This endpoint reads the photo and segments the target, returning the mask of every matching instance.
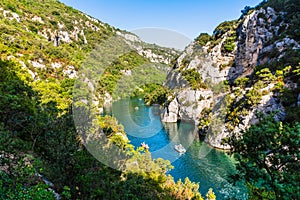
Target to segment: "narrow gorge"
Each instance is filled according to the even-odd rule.
[[[239,19],[221,22],[211,34],[202,33],[182,50],[148,43],[129,31],[120,29],[56,0],[1,0],[0,5],[0,184],[0,199],[149,199],[194,199],[201,200],[230,199],[300,199],[299,185],[300,97],[300,0],[264,0],[255,7],[245,6]],[[168,11],[183,16],[186,12],[182,7],[179,13],[172,9],[175,3],[167,7]],[[122,12],[127,9],[121,3],[114,5]],[[93,9],[98,5],[96,1],[91,4]],[[150,33],[158,39],[161,35]],[[145,16],[134,16],[136,20]],[[134,5],[128,1],[125,6]],[[212,3],[215,9],[219,5]],[[151,15],[151,20],[158,16]]]

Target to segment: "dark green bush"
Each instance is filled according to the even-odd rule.
[[[207,43],[208,42],[213,38],[207,33],[202,33],[195,39],[201,46],[205,46]]]
[[[52,11],[52,13],[51,11],[52,15],[60,16],[59,15],[61,14],[57,11]]]
[[[30,26],[28,27],[30,31],[34,33],[38,33],[38,28],[37,30],[36,26],[32,25],[28,25]]]
[[[195,69],[187,69],[182,71],[182,74],[184,78],[188,83],[193,90],[197,90],[203,88],[203,89],[207,89],[208,87],[202,80],[202,78],[199,72]]]
[[[299,181],[300,177],[298,172],[299,158],[300,123],[287,124],[277,121],[273,115],[267,116],[262,116],[258,113],[259,123],[252,126],[242,134],[232,136],[229,140],[229,144],[233,146],[233,151],[235,154],[238,161],[237,168],[239,172],[236,177],[241,177],[246,180],[250,187],[250,195],[251,199],[299,199],[300,195],[299,188]]]

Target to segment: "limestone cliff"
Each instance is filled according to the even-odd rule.
[[[169,71],[165,85],[173,90],[173,96],[170,96],[161,116],[163,122],[175,122],[179,120],[192,120],[199,128],[199,132],[206,135],[205,141],[215,147],[224,149],[231,148],[222,141],[232,133],[240,133],[251,125],[257,122],[256,113],[260,112],[266,114],[276,112],[275,118],[283,119],[286,114],[282,99],[282,92],[284,88],[291,89],[297,88],[297,83],[287,76],[282,75],[290,73],[291,69],[295,67],[295,63],[290,64],[287,60],[287,55],[299,52],[299,40],[291,34],[287,34],[290,24],[287,19],[287,12],[277,11],[265,5],[249,10],[247,14],[238,20],[222,23],[215,30],[213,35],[202,34],[189,45],[178,59],[173,68]],[[275,65],[283,65],[279,68],[273,67]],[[284,69],[289,64],[293,66]]]

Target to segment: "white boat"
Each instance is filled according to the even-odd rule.
[[[177,145],[176,146],[175,144],[174,149],[180,153],[185,153],[186,151],[186,149],[180,144]]]
[[[142,142],[141,144],[141,148],[142,146],[143,148],[148,150],[149,148],[148,144],[147,144],[144,142]]]

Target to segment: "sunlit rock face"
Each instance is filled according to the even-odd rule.
[[[262,8],[258,10],[254,11],[249,15],[245,17],[243,21],[240,25],[237,32],[238,33],[237,44],[237,51],[235,61],[235,67],[231,68],[229,75],[230,79],[234,79],[242,75],[244,76],[252,73],[255,66],[271,62],[275,59],[278,59],[285,55],[285,51],[289,48],[299,48],[300,46],[295,40],[290,38],[287,36],[281,40],[272,41],[274,37],[279,35],[281,29],[284,29],[290,25],[282,20],[284,17],[282,12],[275,12],[273,8],[268,7],[266,10]],[[275,57],[272,54],[278,50],[279,55]]]
[[[234,48],[230,51],[224,51],[224,46],[228,40],[232,35],[232,30],[225,32],[218,36],[218,40],[208,41],[204,46],[200,46],[196,41],[192,42],[178,58],[173,68],[169,71],[164,85],[174,90],[171,100],[166,103],[161,116],[162,121],[167,122],[175,122],[179,120],[190,120],[199,125],[201,118],[201,112],[206,108],[214,109],[217,101],[224,101],[226,95],[230,95],[233,98],[238,98],[234,93],[232,86],[233,82],[238,78],[249,76],[253,73],[256,66],[270,63],[283,57],[289,49],[300,49],[299,43],[286,35],[285,37],[278,37],[283,29],[285,29],[289,26],[288,22],[284,21],[284,13],[280,12],[276,12],[273,8],[268,7],[254,10],[247,15],[235,22],[236,28],[234,28],[236,36],[234,43]],[[279,119],[283,119],[285,115],[285,111],[278,97],[278,93],[273,92],[274,84],[270,83],[260,89],[263,94],[260,100],[255,107],[248,109],[244,115],[239,117],[239,123],[229,129],[225,122],[225,117],[220,117],[221,113],[215,110],[212,115],[216,122],[212,120],[214,124],[218,124],[218,128],[214,127],[208,129],[205,141],[211,145],[218,148],[226,149],[231,148],[222,143],[222,140],[227,137],[232,133],[240,133],[251,125],[257,123],[256,112],[267,114],[277,111],[275,118]],[[203,81],[209,84],[207,88],[197,89],[193,88],[184,77],[184,71],[195,69],[200,75]],[[230,89],[219,93],[214,90],[215,85],[223,85],[224,81],[228,81]],[[246,88],[240,88],[242,94],[246,95],[249,90],[253,89],[253,85]],[[300,106],[300,94],[297,103]],[[236,103],[239,100],[235,99]]]

